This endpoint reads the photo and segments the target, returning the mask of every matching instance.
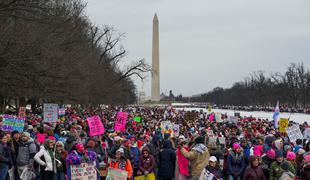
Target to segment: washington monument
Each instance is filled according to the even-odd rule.
[[[159,24],[157,15],[156,13],[153,19],[153,26],[152,53],[152,79],[151,96],[151,100],[154,101],[160,101],[160,82],[159,55]]]

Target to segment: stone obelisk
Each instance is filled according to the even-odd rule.
[[[154,101],[160,101],[160,80],[159,61],[159,24],[157,15],[156,13],[153,19],[153,26],[152,53],[152,79],[151,96],[151,100]]]

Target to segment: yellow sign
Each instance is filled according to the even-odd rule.
[[[208,112],[211,113],[212,109],[212,108],[209,104],[208,108]]]
[[[289,120],[286,118],[280,118],[279,125],[279,132],[283,132],[282,133],[286,132],[286,128],[288,128]]]

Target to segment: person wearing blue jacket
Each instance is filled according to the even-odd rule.
[[[227,168],[228,179],[231,180],[241,180],[241,178],[243,174],[243,172],[246,166],[245,164],[244,157],[240,144],[234,142],[232,150],[230,151],[227,159],[227,163],[228,169]]]
[[[131,138],[130,154],[130,158],[133,169],[133,177],[137,176],[138,166],[139,168],[139,163],[140,151],[135,142],[134,138]]]

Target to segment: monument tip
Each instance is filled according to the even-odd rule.
[[[154,21],[158,21],[157,13],[155,13],[153,20]]]

